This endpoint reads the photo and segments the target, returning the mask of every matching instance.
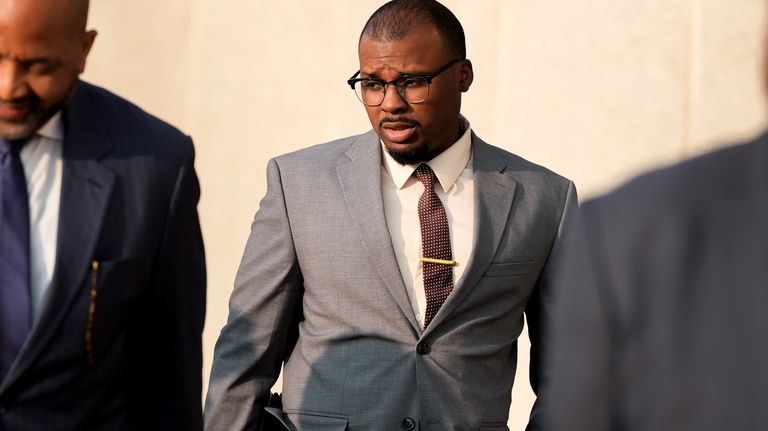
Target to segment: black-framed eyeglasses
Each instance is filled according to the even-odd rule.
[[[423,102],[428,98],[430,85],[433,79],[453,65],[464,60],[460,58],[456,58],[445,65],[432,74],[405,74],[391,81],[386,81],[375,78],[356,78],[360,73],[359,69],[347,82],[349,86],[354,90],[358,98],[363,104],[373,107],[381,105],[383,102],[386,94],[386,90],[389,85],[394,85],[398,93],[403,100],[409,103],[419,103]]]

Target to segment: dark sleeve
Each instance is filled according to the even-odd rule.
[[[235,281],[235,287],[230,299],[228,320],[216,343],[213,364],[205,406],[205,429],[212,431],[239,431],[253,428],[279,375],[282,364],[293,348],[297,338],[298,324],[302,317],[301,299],[303,295],[303,280],[292,236],[282,183],[280,167],[273,159],[267,167],[267,191],[256,214]]]
[[[202,335],[205,313],[206,276],[204,250],[197,211],[200,190],[194,167],[194,150],[190,138],[183,142],[187,150],[183,163],[179,166],[159,249],[153,265],[152,276],[140,316],[135,316],[139,327],[132,335],[134,344],[131,350],[131,373],[128,377],[130,396],[129,420],[134,430],[177,430],[192,431],[202,429]]]
[[[547,352],[551,343],[551,327],[554,311],[554,303],[553,299],[556,287],[554,283],[557,269],[562,258],[564,237],[570,225],[570,220],[578,210],[578,202],[577,193],[574,185],[570,183],[560,216],[558,230],[548,258],[537,283],[533,290],[525,311],[531,348],[530,353],[530,365],[529,376],[532,389],[537,397],[531,412],[529,423],[526,430],[530,431],[541,430],[540,407],[543,399],[540,387],[549,379],[548,368],[545,362],[548,357]]]
[[[603,289],[608,282],[608,269],[601,266],[606,263],[601,248],[600,222],[592,208],[586,208],[576,217],[569,232],[561,269],[556,279],[557,296],[555,301],[554,330],[548,362],[551,376],[543,390],[545,398],[542,408],[543,428],[549,431],[574,431],[578,430],[607,431],[622,428],[617,427],[613,417],[616,413],[612,388],[617,378],[613,356],[615,326],[619,324],[612,318],[610,301]]]

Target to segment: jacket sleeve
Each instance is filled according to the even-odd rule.
[[[252,429],[268,399],[271,388],[277,380],[283,363],[295,344],[298,332],[298,322],[302,319],[301,302],[303,291],[303,280],[295,250],[282,185],[280,168],[276,160],[270,160],[267,169],[267,191],[256,214],[235,281],[235,287],[230,299],[228,320],[217,341],[205,409],[205,429],[225,431]]]
[[[526,431],[542,430],[541,421],[541,405],[545,401],[540,389],[546,383],[549,378],[547,359],[552,335],[552,322],[554,315],[554,304],[556,272],[563,256],[563,243],[564,237],[578,208],[577,192],[573,183],[569,183],[568,188],[561,211],[557,233],[548,258],[527,305],[525,312],[531,346],[530,355],[530,367],[529,376],[531,386],[537,397],[532,410],[529,423]]]

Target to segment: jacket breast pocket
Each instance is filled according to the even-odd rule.
[[[532,274],[535,270],[535,261],[531,260],[527,261],[507,262],[495,263],[491,263],[486,270],[483,277],[500,277],[523,276]]]

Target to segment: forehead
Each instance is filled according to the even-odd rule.
[[[451,56],[441,35],[431,25],[409,31],[404,37],[392,40],[388,39],[374,39],[365,34],[361,37],[358,50],[361,74],[381,74],[387,71],[396,72],[428,72],[444,63]]]

